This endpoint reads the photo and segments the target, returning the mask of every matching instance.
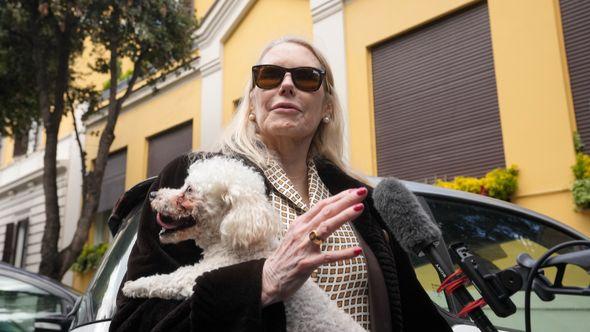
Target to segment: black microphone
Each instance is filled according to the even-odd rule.
[[[388,178],[381,181],[374,190],[373,195],[375,206],[390,231],[406,252],[418,255],[424,254],[435,268],[443,280],[455,271],[447,251],[442,245],[442,251],[437,248],[439,243],[444,243],[440,229],[431,219],[421,206],[415,195],[408,190],[401,182],[393,178]],[[470,312],[469,316],[480,330],[486,332],[496,332],[497,330],[479,307]],[[475,300],[464,286],[460,286],[452,293],[463,307]]]

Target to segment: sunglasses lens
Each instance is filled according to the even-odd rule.
[[[301,68],[294,70],[292,74],[294,83],[298,89],[309,92],[318,90],[321,85],[322,81],[322,77],[321,72],[313,68]]]
[[[255,82],[258,87],[262,89],[271,89],[277,87],[282,81],[285,74],[284,70],[278,67],[272,66],[258,66],[255,71]]]

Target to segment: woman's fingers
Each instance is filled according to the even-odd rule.
[[[360,202],[365,199],[368,192],[366,188],[363,187],[359,188],[346,190],[336,195],[320,201],[309,210],[297,219],[304,223],[320,220],[325,220],[331,217],[347,207]]]
[[[303,265],[309,269],[312,270],[321,265],[327,264],[335,262],[353,258],[361,254],[363,250],[359,247],[352,247],[344,249],[335,251],[325,251],[309,257],[302,262]]]
[[[352,221],[360,215],[364,209],[364,203],[357,203],[351,206],[350,206],[339,212],[333,216],[325,220],[316,220],[312,225],[316,225],[315,229],[318,235],[322,240],[326,240],[330,235],[348,221]]]
[[[330,209],[333,204],[345,198],[358,190],[359,189],[348,189],[328,198],[324,199],[320,201],[312,207],[305,213],[298,218],[304,222],[308,222],[314,219],[318,215],[322,213],[326,213],[325,209]]]
[[[366,198],[367,192],[367,188],[360,188],[349,192],[337,200],[324,207],[321,212],[316,214],[313,219],[309,222],[309,226],[315,229],[317,229],[322,238],[325,239],[337,229],[341,227],[345,222],[353,220],[360,215],[364,208],[362,201]]]
[[[362,212],[364,206],[361,202],[365,199],[368,192],[366,188],[358,188],[344,191],[334,196],[319,202],[307,212],[296,219],[289,227],[281,243],[274,253],[268,257],[263,268],[262,301],[266,304],[287,298],[305,282],[314,269],[323,264],[349,259],[358,256],[362,251],[358,246],[336,251],[327,251],[321,252],[319,243],[327,239],[332,233],[346,222],[355,218]]]

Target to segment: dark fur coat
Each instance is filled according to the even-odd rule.
[[[285,331],[285,316],[283,303],[278,303],[262,308],[260,301],[262,268],[265,260],[257,260],[222,268],[205,274],[198,278],[192,297],[184,301],[157,299],[127,299],[120,291],[117,301],[117,311],[111,323],[110,331]],[[370,193],[365,202],[366,207],[359,218],[351,224],[373,252],[383,276],[385,294],[378,294],[389,308],[381,308],[387,318],[387,329],[394,331],[451,331],[446,322],[440,315],[419,283],[407,256],[391,234],[385,235],[385,226],[374,207]],[[201,250],[191,241],[173,245],[161,245],[157,237],[160,229],[147,199],[146,199],[139,227],[137,240],[130,255],[125,281],[158,273],[169,273],[181,266],[195,263],[200,257]],[[364,185],[327,162],[317,159],[316,164],[319,175],[332,194]],[[149,191],[154,191],[161,187],[179,188],[184,182],[190,161],[187,156],[181,156],[167,165]]]

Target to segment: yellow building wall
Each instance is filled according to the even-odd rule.
[[[559,10],[559,0],[527,0],[515,1],[489,0],[488,4],[491,34],[506,163],[518,165],[521,171],[519,178],[519,189],[515,203],[552,217],[590,235],[590,215],[575,212],[570,189],[573,179],[571,168],[575,157],[572,136],[575,124]],[[373,175],[377,174],[373,104],[373,95],[371,83],[371,46],[432,21],[477,1],[448,0],[444,1],[378,0],[367,1],[356,0],[345,3],[344,14],[348,81],[350,125],[350,153],[352,166]]]
[[[195,0],[194,3],[194,7],[196,11],[196,15],[198,19],[199,23],[200,22],[202,18],[206,15],[208,11],[212,6],[215,2],[217,0]]]
[[[225,124],[230,120],[234,110],[234,101],[243,96],[245,86],[251,74],[251,66],[255,64],[263,48],[271,41],[286,35],[297,35],[312,41],[312,23],[309,2],[300,0],[263,0],[257,1],[223,44],[223,120]]]
[[[0,138],[2,141],[0,155],[0,169],[8,166],[13,163],[14,141],[12,137],[4,137]],[[58,135],[58,140],[63,138],[73,133],[73,118],[70,112],[66,116],[61,119],[60,127]],[[44,130],[41,134],[40,145],[36,149],[43,149],[46,141],[45,136]]]
[[[497,87],[506,163],[518,165],[521,170],[519,177],[519,188],[515,203],[558,219],[589,235],[590,231],[589,217],[575,212],[570,190],[573,180],[571,168],[575,160],[575,154],[572,136],[575,129],[572,122],[572,107],[559,11],[558,0],[530,0],[512,1],[492,0],[488,2]]]
[[[356,0],[345,2],[344,13],[345,38],[347,62],[348,88],[349,94],[348,98],[350,139],[350,160],[353,167],[371,175],[377,175],[375,136],[374,124],[373,95],[371,83],[371,46],[447,14],[466,5],[475,2],[471,0],[434,0],[426,1],[404,0],[373,0],[369,1]]]
[[[1,138],[0,138],[2,141],[0,153],[0,169],[5,167],[9,165],[12,161],[13,159],[12,157],[14,149],[14,140],[10,137],[3,137]]]
[[[177,125],[192,120],[193,136],[193,148],[199,145],[201,79],[199,73],[194,73],[168,86],[157,93],[127,107],[120,114],[115,131],[115,139],[111,147],[110,151],[114,152],[126,148],[127,150],[127,159],[125,184],[126,190],[146,178],[147,171],[148,151],[148,138]],[[86,139],[86,146],[89,155],[88,164],[96,155],[100,137],[88,135]],[[104,125],[104,121],[88,128],[88,132],[100,130]]]

